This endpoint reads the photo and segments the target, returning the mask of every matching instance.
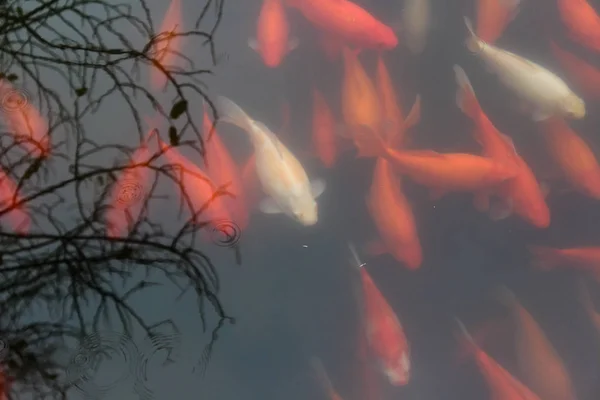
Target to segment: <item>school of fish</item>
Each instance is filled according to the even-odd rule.
[[[538,176],[513,140],[514,132],[502,132],[489,114],[470,72],[456,62],[451,69],[455,87],[455,112],[464,117],[470,127],[469,136],[479,147],[479,152],[442,152],[412,147],[411,135],[427,110],[417,92],[408,113],[404,111],[398,77],[388,67],[387,54],[398,53],[407,58],[417,58],[427,51],[428,41],[440,20],[433,13],[439,0],[403,0],[396,19],[369,12],[370,1],[332,0],[256,0],[256,32],[248,32],[247,46],[256,52],[255,62],[271,70],[280,67],[292,51],[305,45],[316,45],[326,62],[339,64],[341,86],[335,97],[315,82],[308,89],[312,103],[311,130],[304,135],[311,144],[308,154],[292,151],[286,144],[289,138],[289,104],[283,104],[283,124],[275,128],[252,107],[219,94],[213,99],[219,117],[214,127],[204,104],[197,111],[203,115],[203,132],[207,151],[205,167],[188,159],[175,146],[164,143],[153,128],[131,158],[130,168],[120,176],[111,194],[111,208],[106,215],[109,236],[127,235],[144,206],[124,200],[122,185],[150,181],[150,173],[143,165],[151,155],[150,146],[154,139],[171,163],[181,167],[185,200],[202,213],[193,218],[205,221],[233,221],[242,231],[247,229],[256,210],[274,219],[279,214],[308,229],[320,221],[319,197],[327,190],[324,179],[308,175],[305,165],[317,159],[325,169],[336,168],[343,154],[354,150],[356,157],[373,159],[372,181],[364,198],[364,207],[377,231],[377,237],[358,246],[348,238],[348,269],[356,277],[353,289],[361,322],[359,352],[367,375],[372,360],[389,385],[401,387],[412,383],[411,338],[406,334],[402,320],[379,289],[360,253],[375,257],[386,254],[411,271],[419,270],[427,257],[423,251],[417,218],[404,187],[409,181],[428,190],[433,201],[452,193],[468,193],[475,211],[487,214],[491,222],[517,217],[535,229],[547,229],[553,221],[547,197],[558,190],[550,178]],[[589,117],[589,104],[600,99],[600,64],[590,61],[600,50],[600,3],[589,0],[471,0],[472,9],[464,11],[464,51],[478,62],[484,77],[504,87],[515,112],[530,119],[536,128],[531,135],[537,138],[565,190],[600,201],[600,166],[592,148],[571,125]],[[467,328],[456,315],[457,361],[470,358],[487,384],[491,400],[576,400],[577,396],[570,373],[545,332],[510,290],[503,286],[493,295],[512,317],[501,325],[512,327],[512,346],[517,355],[517,367],[503,366],[483,349],[491,334],[485,327]],[[541,272],[572,268],[582,273],[581,307],[600,333],[600,312],[593,303],[586,277],[600,285],[600,241],[597,246],[557,248],[530,243],[531,267]],[[550,69],[498,42],[526,3],[535,3],[535,7],[555,10],[561,29],[541,20],[539,32],[560,68]],[[2,115],[18,137],[28,137],[27,148],[42,155],[48,152],[48,140],[42,136],[44,121],[31,106],[20,113]],[[330,399],[342,399],[319,356],[313,355],[306,359],[323,391]],[[236,132],[234,136],[253,150],[251,156],[242,162],[236,161],[220,138],[221,130]],[[180,29],[183,10],[179,0],[172,1],[160,29],[165,32]],[[181,36],[157,48],[159,63],[174,63],[171,53],[186,48]],[[300,16],[315,33],[308,44],[295,35],[289,16]],[[13,229],[27,230],[29,222],[26,209],[19,207],[6,216]],[[16,200],[14,180],[0,171],[5,202]],[[163,74],[154,69],[150,74],[151,86],[158,91],[167,84]],[[371,381],[363,399],[380,400],[379,391]],[[215,196],[218,187],[223,185],[232,196]],[[8,82],[1,81],[0,94],[12,90]],[[365,60],[376,62],[371,74]]]

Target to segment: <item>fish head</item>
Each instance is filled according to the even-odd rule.
[[[563,111],[568,118],[577,119],[581,119],[585,117],[586,113],[586,108],[584,100],[572,93],[563,98],[561,106],[562,106]]]
[[[308,196],[308,198],[301,198],[297,203],[292,212],[293,217],[304,226],[308,226],[315,225],[318,220],[318,210],[316,201],[312,197]]]
[[[389,381],[395,386],[403,386],[409,383],[410,377],[410,371],[411,367],[410,362],[410,356],[408,350],[404,350],[400,352],[399,356],[395,357],[386,363],[383,370]]]

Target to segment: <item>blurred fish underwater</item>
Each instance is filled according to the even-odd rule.
[[[239,321],[223,339],[225,350],[212,358],[204,389],[213,400],[245,396],[254,399],[487,399],[600,400],[600,167],[598,163],[600,115],[600,0],[263,0],[243,1],[227,1],[218,46],[229,54],[228,64],[217,72],[217,83],[210,85],[216,111],[216,130],[209,135],[209,123],[203,124],[209,147],[218,152],[204,179],[215,187],[232,182],[237,201],[220,201],[211,215],[232,220],[243,230],[241,268],[223,272],[223,298]],[[175,0],[170,19],[183,4]]]

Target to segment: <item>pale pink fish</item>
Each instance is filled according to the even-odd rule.
[[[163,20],[161,27],[157,35],[158,42],[154,45],[153,54],[155,59],[165,68],[172,68],[174,61],[178,58],[178,54],[182,49],[182,36],[172,36],[173,33],[183,33],[182,22],[182,13],[180,0],[172,0]],[[161,70],[155,67],[151,67],[150,78],[152,87],[156,90],[161,89],[167,84],[167,78]]]
[[[149,138],[156,132],[152,130],[147,135],[145,140],[133,154],[127,169],[124,169],[113,187],[111,194],[110,207],[106,214],[107,230],[108,237],[117,237],[127,235],[130,231],[134,223],[140,218],[147,194],[151,169],[146,166],[142,166],[132,167],[135,165],[144,163],[149,161],[153,155],[148,147]]]
[[[31,103],[26,92],[15,88],[6,80],[0,80],[0,109],[3,119],[14,136],[24,146],[37,157],[48,155],[50,148],[50,143],[48,133],[48,123]]]
[[[17,233],[22,234],[28,233],[30,225],[30,217],[24,205],[15,205],[22,200],[21,196],[15,194],[17,191],[17,185],[0,167],[0,211],[10,208],[12,208],[12,210],[3,215],[0,219],[6,218],[8,222]]]
[[[262,123],[253,119],[235,103],[226,97],[219,96],[216,103],[219,110],[220,120],[237,126],[248,134],[254,148],[256,171],[264,192],[269,196],[261,201],[260,208],[262,212],[270,214],[282,213],[286,214],[305,226],[310,226],[316,224],[318,220],[318,210],[316,199],[325,191],[325,182],[319,179],[311,182],[308,177],[302,165],[297,159],[283,144],[271,130]]]

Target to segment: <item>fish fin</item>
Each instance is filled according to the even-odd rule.
[[[437,188],[433,187],[435,188],[430,188],[429,193],[429,197],[431,201],[437,201],[450,192],[447,189],[443,188]]]
[[[548,119],[553,115],[545,110],[539,109],[534,109],[532,115],[532,117],[533,121],[538,122],[544,121]]]
[[[475,193],[473,201],[474,206],[478,212],[487,212],[490,208],[490,193],[487,191],[480,191]]]
[[[248,47],[257,52],[259,51],[260,47],[258,42],[256,38],[249,38],[248,41]]]
[[[324,192],[326,188],[326,184],[324,180],[322,179],[316,179],[312,181],[311,182],[311,192],[314,199],[316,199]]]
[[[528,247],[528,249],[532,255],[533,259],[531,265],[536,269],[547,271],[555,268],[559,265],[560,261],[557,255],[558,250],[549,247],[543,246],[537,246],[533,245]]]
[[[421,98],[419,94],[417,94],[415,100],[411,109],[408,115],[404,121],[404,129],[405,131],[413,127],[419,123],[421,118]]]
[[[465,43],[470,52],[476,53],[481,50],[483,42],[475,33],[472,23],[468,17],[464,17],[464,21],[468,31],[469,37],[467,38]]]
[[[370,255],[373,256],[379,256],[385,254],[389,252],[387,248],[381,240],[375,239],[370,241],[364,246],[365,251]]]
[[[287,47],[287,51],[288,53],[294,50],[299,46],[300,42],[298,38],[296,37],[292,37],[288,40]]]
[[[489,216],[492,221],[497,221],[505,219],[511,216],[513,211],[513,202],[512,198],[505,199],[501,198],[494,201],[492,201],[489,211]]]
[[[455,78],[458,86],[458,89],[456,95],[456,103],[460,110],[468,116],[473,119],[479,116],[482,110],[466,72],[458,65],[454,65]]]
[[[283,212],[279,206],[275,201],[274,199],[270,197],[265,197],[267,198],[262,199],[259,204],[260,211],[266,214],[276,214],[283,213]]]
[[[454,319],[458,327],[458,332],[454,334],[459,342],[458,352],[456,359],[458,364],[462,363],[477,351],[479,347],[478,346],[475,340],[471,335],[463,323],[459,319],[455,317]]]
[[[249,134],[251,134],[253,128],[252,125],[252,120],[246,112],[241,109],[238,105],[231,100],[223,96],[218,96],[216,100],[215,105],[220,115],[219,120],[225,122],[235,125]]]

